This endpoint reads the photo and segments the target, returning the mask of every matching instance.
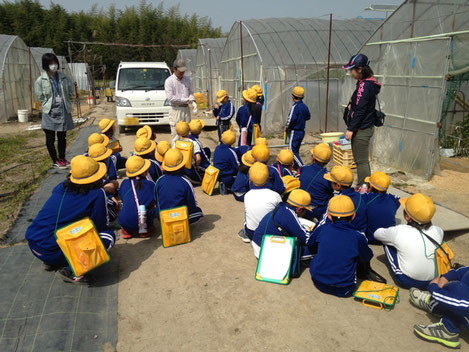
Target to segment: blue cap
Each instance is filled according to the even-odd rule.
[[[359,53],[359,54],[352,56],[347,65],[343,66],[343,69],[347,70],[351,69],[355,67],[359,67],[368,66],[370,63],[370,61],[366,55]]]

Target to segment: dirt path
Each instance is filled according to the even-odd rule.
[[[239,239],[236,232],[242,227],[244,214],[243,204],[235,201],[233,197],[217,195],[210,197],[203,194],[199,186],[196,190],[196,197],[205,215],[204,220],[192,228],[193,243],[171,248],[162,248],[160,237],[145,239],[118,240],[112,254],[119,262],[120,279],[119,286],[119,332],[118,351],[251,351],[255,350],[278,351],[357,351],[414,350],[441,351],[443,347],[423,342],[413,335],[412,326],[416,323],[427,323],[431,320],[426,314],[410,306],[406,289],[401,291],[401,301],[393,311],[380,311],[366,307],[352,299],[341,299],[322,294],[314,288],[307,270],[287,286],[283,286],[258,282],[253,278],[257,262],[250,246]],[[382,248],[374,246],[373,268],[391,280],[385,266]],[[465,255],[460,261],[469,263],[469,252],[462,250],[469,245],[469,241],[459,236],[453,243],[454,250]],[[126,156],[133,148],[134,132],[119,136]],[[216,131],[203,132],[202,142],[213,149],[216,139]],[[157,129],[158,140],[169,140],[169,128]],[[105,116],[112,116],[112,105],[102,111]],[[305,155],[310,148],[306,145],[302,150]],[[464,348],[469,341],[469,337],[465,335]],[[272,140],[272,144],[280,141]]]

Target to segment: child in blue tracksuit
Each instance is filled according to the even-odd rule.
[[[88,155],[97,162],[101,162],[105,164],[107,169],[107,176],[104,181],[103,188],[106,192],[108,208],[109,218],[111,222],[115,221],[120,207],[118,200],[114,197],[118,194],[117,193],[119,186],[117,179],[117,173],[115,165],[112,159],[112,150],[103,145],[98,143],[93,145],[89,147],[88,151]]]
[[[239,127],[241,133],[239,137],[238,144],[240,146],[245,144],[242,141],[242,133],[243,129],[247,129],[247,134],[246,145],[251,145],[252,143],[253,124],[258,113],[259,108],[256,102],[257,94],[253,89],[243,90],[243,105],[238,109],[236,117],[236,121]]]
[[[204,121],[197,119],[193,119],[189,124],[190,131],[189,138],[192,140],[194,147],[195,164],[196,168],[200,170],[200,172],[204,172],[210,165],[211,151],[208,147],[204,147],[202,143],[199,138],[201,132],[205,125]]]
[[[165,174],[159,178],[156,184],[156,204],[157,206],[156,211],[164,210],[183,206],[187,206],[189,215],[189,223],[194,223],[200,220],[204,215],[196,202],[194,189],[189,179],[184,174],[184,169],[185,161],[181,152],[175,149],[169,149],[164,156],[163,167]]]
[[[269,180],[265,186],[265,188],[268,188],[282,195],[286,191],[285,185],[277,169],[270,165],[267,165],[269,174]],[[266,165],[270,157],[270,152],[266,144],[260,144],[259,145],[255,145],[251,151],[252,155],[256,161],[260,162]]]
[[[235,110],[234,106],[229,99],[228,93],[224,90],[220,90],[217,94],[217,102],[213,109],[213,114],[217,120],[217,127],[219,140],[221,143],[221,136],[225,131],[230,129],[231,123],[231,118],[235,115]]]
[[[300,246],[305,246],[307,243],[311,234],[303,228],[298,218],[303,216],[310,203],[310,198],[308,193],[302,190],[296,189],[290,193],[286,202],[279,203],[276,208],[265,215],[254,232],[253,238],[251,243],[255,255],[258,259],[260,253],[260,249],[262,244],[262,239],[265,234],[281,236],[289,236],[297,238]],[[310,258],[309,252],[306,247],[303,247],[301,260]],[[279,231],[279,226],[283,230]]]
[[[107,137],[111,143],[116,141],[115,134],[115,120],[107,119],[109,118],[104,118],[99,122],[99,126],[101,133]],[[121,146],[118,151],[113,151],[112,157],[115,162],[116,169],[119,170],[125,168],[125,163],[127,159],[121,156],[120,152],[123,150]]]
[[[414,330],[417,335],[428,341],[434,342],[438,342],[447,347],[456,348],[460,347],[459,335],[461,325],[469,331],[469,267],[462,267],[457,270],[453,269],[441,276],[433,280],[428,286],[428,291],[423,291],[413,288],[410,289],[410,301],[419,308],[436,315],[442,316],[440,321],[427,326],[423,325],[414,325]]]
[[[155,151],[157,146],[156,142],[147,138],[142,136],[137,138],[134,143],[134,154],[138,156],[151,162],[150,166],[148,170],[148,178],[155,182],[163,175],[162,167],[160,162],[156,160]]]
[[[119,194],[122,201],[122,208],[119,213],[118,221],[122,228],[123,239],[127,239],[136,236],[144,238],[149,236],[154,233],[155,229],[153,223],[155,216],[156,197],[155,194],[155,182],[146,178],[149,169],[151,165],[151,161],[137,156],[131,156],[126,163],[126,173],[129,178],[124,180],[121,185],[119,190]],[[143,233],[139,233],[139,227],[138,206],[145,206],[146,212],[146,223],[147,231]],[[136,198],[139,201],[137,206]]]
[[[355,213],[355,208],[351,198],[341,195],[331,199],[328,206],[328,211],[327,215],[330,221],[329,223],[314,231],[308,242],[311,252],[317,251],[316,256],[311,260],[310,267],[310,274],[315,285],[320,291],[340,297],[350,296],[354,292],[356,285],[357,267],[360,263],[367,263],[372,259],[373,253],[368,245],[366,237],[361,233],[354,229],[351,223]]]
[[[234,197],[237,201],[244,202],[244,195],[250,190],[249,171],[250,167],[256,162],[252,155],[250,150],[241,157],[241,163],[235,180],[230,190],[233,192]]]
[[[343,166],[334,166],[331,170],[331,172],[324,175],[324,179],[330,181],[333,189],[339,193],[339,195],[345,195],[351,198],[355,207],[355,214],[354,218],[351,222],[352,227],[358,231],[364,233],[366,232],[367,224],[366,205],[367,197],[354,190],[351,186],[353,182],[353,173],[350,168]],[[316,229],[325,224],[331,222],[326,213],[325,213],[322,218],[317,224]]]
[[[369,193],[366,194],[366,200],[367,224],[366,235],[370,243],[380,244],[380,242],[375,239],[374,234],[378,228],[388,228],[396,225],[396,221],[395,219],[396,213],[400,206],[399,197],[386,192],[390,184],[390,180],[389,176],[382,172],[378,171],[373,173],[370,177],[366,177],[365,180],[369,185]]]
[[[106,250],[110,250],[114,246],[115,240],[115,233],[109,229],[105,192],[102,188],[103,182],[106,172],[106,166],[86,156],[80,155],[71,160],[71,171],[66,180],[55,187],[51,195],[26,231],[25,237],[33,254],[44,263],[44,269],[48,271],[60,269],[57,275],[65,281],[78,284],[89,283],[90,279],[86,276],[74,277],[71,271],[68,267],[68,263],[56,241],[54,234],[56,230],[89,216],[94,224]]]
[[[285,129],[289,142],[289,148],[294,154],[295,166],[296,168],[304,166],[299,154],[302,141],[304,137],[306,121],[310,120],[311,115],[307,106],[303,103],[304,93],[304,89],[301,87],[295,87],[292,91],[292,98],[294,103],[290,109],[286,124]]]
[[[330,160],[331,156],[331,150],[328,145],[321,143],[310,150],[312,157],[312,165],[300,167],[300,174],[299,178],[300,182],[300,188],[308,192],[311,196],[312,212],[307,212],[306,217],[312,219],[321,219],[326,211],[328,202],[332,197],[334,191],[332,187],[331,182],[324,178],[324,176],[327,172],[326,166]]]
[[[231,188],[235,180],[235,178],[238,172],[239,162],[238,157],[236,153],[230,146],[235,143],[236,137],[234,132],[227,130],[222,135],[222,143],[215,148],[214,153],[213,160],[213,164],[216,168],[220,170],[219,181],[223,183],[227,188]]]
[[[279,152],[276,162],[271,165],[277,170],[281,177],[288,176],[295,177],[295,174],[293,172],[294,157],[293,152],[292,152],[288,149],[284,149]]]

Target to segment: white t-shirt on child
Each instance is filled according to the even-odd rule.
[[[403,224],[388,228],[379,228],[374,234],[375,238],[385,244],[393,247],[397,250],[398,265],[402,273],[413,279],[423,281],[431,280],[435,278],[435,259],[434,254],[436,247],[431,241],[419,232],[419,230],[409,225]],[[426,235],[430,237],[440,244],[442,243],[444,234],[442,228],[435,226],[431,227],[423,231]]]

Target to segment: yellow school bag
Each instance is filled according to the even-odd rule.
[[[390,309],[394,307],[397,302],[399,302],[399,289],[391,285],[367,280],[365,280],[360,284],[358,288],[353,294],[356,299],[362,301],[363,305],[373,308],[377,309],[381,309],[385,308]]]
[[[163,246],[166,247],[164,248],[187,243],[191,241],[189,224],[188,217],[188,211],[187,206],[180,207],[164,210],[159,211]]]
[[[258,124],[253,124],[252,142],[253,145],[256,139],[261,137],[261,132],[260,125]]]
[[[217,182],[220,170],[218,169],[212,165],[211,165],[206,169],[202,182],[202,191],[209,195],[212,195],[213,191],[214,188]]]
[[[169,209],[161,210],[159,202],[158,191],[158,182],[156,188],[157,199],[158,205],[161,230],[163,247],[170,247],[181,244],[187,243],[191,241],[188,210],[187,206],[183,206]]]
[[[121,147],[119,140],[115,140],[113,141],[108,143],[107,147],[113,151],[113,153],[119,152]]]
[[[186,159],[186,161],[185,168],[190,169],[192,165],[192,163],[193,143],[191,141],[179,140],[177,140],[175,145],[175,149],[178,149],[183,154]]]
[[[73,272],[76,277],[81,276],[101,265],[109,261],[110,257],[104,246],[93,222],[89,217],[84,218],[61,228],[57,229],[62,204],[66,193],[65,192],[59,207],[56,225],[55,235],[57,243],[61,249]]]
[[[422,231],[419,230],[423,240],[424,235],[436,248],[434,253],[435,265],[435,278],[445,274],[449,271],[454,268],[452,261],[454,254],[450,247],[444,241],[440,244],[431,237],[426,234]],[[426,246],[425,249],[425,255],[428,259],[432,255],[427,255],[426,250]],[[425,245],[425,240],[423,244]]]

